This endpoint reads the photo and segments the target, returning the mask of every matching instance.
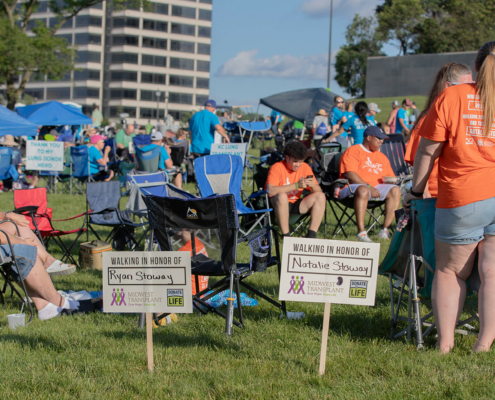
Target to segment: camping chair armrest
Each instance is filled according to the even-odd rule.
[[[89,214],[85,212],[85,213],[80,214],[75,216],[63,219],[52,220],[52,222],[68,221],[71,220],[84,216],[88,215]]]
[[[269,154],[263,155],[265,156],[257,157],[253,156],[248,154],[247,157],[255,159],[260,160],[263,162],[266,162],[270,156]]]
[[[266,190],[261,190],[257,192],[253,192],[249,197],[250,199],[254,199],[259,197],[268,193],[268,191]]]

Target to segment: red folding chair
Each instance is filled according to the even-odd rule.
[[[72,255],[72,251],[81,235],[87,231],[85,220],[80,228],[66,231],[55,229],[52,224],[52,208],[47,208],[47,193],[46,188],[34,188],[36,189],[14,190],[14,203],[15,209],[13,212],[24,215],[30,220],[30,227],[46,248],[51,238],[59,246],[63,253],[62,262],[70,261],[73,265],[79,266]],[[62,240],[62,236],[72,235],[70,234],[77,234],[75,240],[67,247]],[[67,221],[87,216],[87,212],[65,219],[53,220],[53,222]]]

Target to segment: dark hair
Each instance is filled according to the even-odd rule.
[[[475,68],[478,73],[476,85],[477,93],[480,98],[481,108],[483,111],[483,130],[484,136],[488,136],[492,128],[495,110],[495,91],[494,87],[495,83],[495,40],[484,44],[478,51],[475,61]]]
[[[307,149],[305,145],[300,141],[296,140],[294,140],[290,142],[284,147],[284,155],[287,156],[294,158],[296,160],[305,160],[307,155]]]
[[[371,125],[370,124],[370,123],[366,117],[369,111],[367,103],[363,101],[359,101],[355,106],[354,112],[358,117],[363,124],[365,126]]]

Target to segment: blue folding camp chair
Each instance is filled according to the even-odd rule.
[[[201,157],[196,159],[194,163],[194,167],[197,181],[202,197],[207,197],[216,194],[225,194],[232,193],[235,197],[238,215],[242,217],[255,216],[255,220],[245,224],[238,231],[243,235],[247,235],[257,226],[263,227],[262,222],[264,220],[264,225],[271,226],[270,213],[273,209],[269,208],[256,211],[241,189],[243,169],[241,157],[236,155],[228,155],[220,154]],[[258,192],[251,196],[258,197],[265,194],[265,192]],[[249,207],[244,204],[241,194],[246,198]]]
[[[435,328],[435,323],[430,321],[434,313],[430,311],[422,316],[420,306],[423,305],[431,309],[430,301],[433,280],[436,266],[434,232],[436,198],[412,200],[406,227],[402,227],[400,221],[391,241],[388,252],[379,267],[379,273],[388,277],[391,303],[391,319],[392,323],[391,338],[398,338],[407,334],[407,339],[411,340],[411,334],[414,333],[417,348],[423,347],[423,339]],[[476,263],[468,280],[469,288],[473,293],[479,290],[480,280]],[[476,314],[466,302],[463,310],[471,315],[466,319],[457,323],[457,328],[464,327],[470,329],[469,322],[479,319]],[[407,326],[396,334],[396,330],[400,321],[406,322]],[[467,334],[469,331],[457,329],[456,333]],[[400,292],[396,301],[394,294],[394,290]],[[401,309],[407,313],[406,317],[400,315]],[[408,296],[407,302],[403,297]],[[423,327],[428,328],[423,332]]]
[[[12,165],[12,150],[6,147],[2,147],[0,150],[0,180],[12,179],[13,181],[17,181],[19,177],[16,166]]]
[[[113,241],[115,250],[123,250],[126,246],[131,250],[142,250],[141,242],[143,238],[136,240],[134,229],[142,227],[148,223],[133,223],[129,210],[120,210],[121,187],[119,181],[109,181],[111,182],[87,183],[87,189],[88,227],[100,241],[100,237],[92,225],[104,226],[112,228],[104,242]]]
[[[140,171],[151,173],[158,171],[161,154],[161,147],[157,146],[152,149],[148,149],[148,145],[144,147],[135,147],[136,162]]]
[[[70,150],[71,159],[70,168],[70,194],[73,195],[73,187],[77,188],[76,189],[77,193],[84,195],[85,192],[84,187],[84,183],[92,181],[90,170],[89,149],[87,146],[80,146],[76,147],[71,147]]]
[[[163,171],[153,173],[146,173],[142,174],[140,173],[131,173],[126,176],[126,187],[129,191],[129,199],[126,205],[126,209],[141,219],[147,216],[147,210],[146,205],[142,197],[142,193],[157,195],[155,196],[167,197],[168,194],[166,185],[168,182],[168,175]],[[147,192],[141,191],[145,189],[149,189]]]
[[[135,149],[139,147],[145,146],[151,144],[151,135],[137,135],[133,137],[132,141],[134,145]]]

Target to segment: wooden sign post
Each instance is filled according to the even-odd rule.
[[[192,313],[191,268],[191,257],[190,252],[109,252],[103,253],[103,296],[104,312],[111,313],[146,313],[146,330],[148,371],[153,371],[154,365],[153,360],[152,313]]]
[[[285,237],[284,242],[279,293],[279,299],[287,301],[325,303],[321,348],[319,374],[323,375],[325,371],[331,304],[344,304],[370,306],[374,305],[375,301],[380,247],[378,243],[369,243]]]

